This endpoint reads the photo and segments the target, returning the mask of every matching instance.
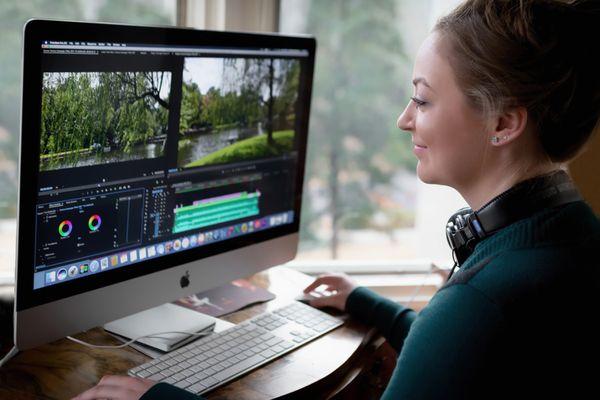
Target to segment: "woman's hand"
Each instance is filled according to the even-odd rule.
[[[316,307],[332,307],[345,312],[345,306],[348,296],[357,285],[345,274],[341,273],[320,275],[313,283],[304,289],[304,294],[309,294],[314,298],[310,301],[310,305]],[[324,293],[321,291],[316,291],[314,290],[321,286],[325,286],[325,291],[331,292],[330,294]]]
[[[102,378],[97,385],[73,398],[72,400],[89,400],[100,399],[123,400],[139,400],[145,392],[157,383],[151,380],[134,377],[107,375]]]

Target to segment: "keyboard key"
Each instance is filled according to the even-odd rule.
[[[263,361],[263,359],[259,355],[255,355],[243,361],[228,368],[213,376],[216,379],[220,381],[228,379],[232,376],[237,374]]]
[[[209,363],[205,361],[206,362],[202,362],[198,364],[199,367],[203,369],[209,368],[210,367]]]
[[[133,368],[129,370],[131,373],[136,374],[138,372],[143,370],[142,366],[138,366],[138,367]]]
[[[174,386],[178,387],[179,388],[184,389],[191,385],[191,383],[186,381],[187,380],[181,380],[183,381],[179,381],[175,383],[174,382]]]
[[[236,362],[240,362],[244,360],[246,357],[243,356],[243,354],[239,354],[235,356],[232,359],[232,361]]]
[[[266,345],[271,346],[273,346],[283,341],[283,339],[276,337],[275,337],[267,341]]]
[[[204,372],[201,372],[197,373],[193,376],[197,378],[197,381],[199,381],[203,379],[206,379],[209,375]]]
[[[147,371],[153,374],[161,370],[161,368],[160,368],[155,365],[153,366],[152,366],[148,368],[147,367]]]
[[[203,384],[199,382],[191,386],[190,386],[185,390],[187,390],[195,394],[197,394],[207,388]]]
[[[165,364],[166,364],[170,366],[174,366],[174,365],[178,364],[178,362],[171,358],[167,360],[166,359]]]
[[[227,358],[229,358],[236,354],[236,352],[235,354],[232,350],[228,350],[223,353],[223,355]]]
[[[210,387],[218,383],[220,381],[211,376],[209,376],[209,377],[199,382],[201,384],[205,386],[206,387]]]
[[[159,373],[156,374],[149,377],[147,378],[151,380],[152,380],[156,382],[159,382],[165,379],[166,377],[163,375]]]
[[[138,376],[142,378],[147,378],[152,375],[153,375],[152,373],[146,370],[145,370],[138,372],[137,375]]]
[[[181,371],[182,369],[179,365],[175,365],[173,366],[169,368],[168,367],[168,371],[172,372],[173,374]]]
[[[177,380],[177,381],[182,380],[186,377],[185,376],[184,374],[180,372],[181,373],[179,373],[172,375],[173,378]]]
[[[280,352],[284,351],[284,347],[280,346],[281,345],[276,345],[271,348],[272,351],[276,353],[280,353]]]
[[[260,353],[259,354],[265,358],[269,358],[275,355],[276,353],[270,349],[267,349]]]

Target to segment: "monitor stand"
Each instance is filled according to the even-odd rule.
[[[160,306],[143,311],[103,325],[105,330],[125,338],[133,339],[142,336],[165,332],[192,332],[196,333],[204,331],[211,332],[215,324],[216,318],[171,303],[167,303]],[[171,351],[200,337],[181,333],[168,333],[150,337],[141,338],[136,341],[164,352]]]

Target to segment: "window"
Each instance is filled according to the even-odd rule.
[[[444,231],[448,216],[466,204],[451,188],[422,184],[415,174],[416,163],[410,135],[395,128],[396,120],[412,94],[412,65],[420,44],[428,34],[438,17],[448,12],[459,1],[411,0],[344,1],[281,0],[280,9],[280,31],[284,33],[309,33],[317,38],[317,54],[309,136],[309,149],[301,234],[301,244],[297,263],[307,270],[319,260],[336,259],[331,268],[354,270],[353,261],[364,260],[376,269],[398,269],[399,264],[407,268],[422,258],[446,265],[451,262]],[[388,260],[387,264],[376,260]]]
[[[421,259],[447,265],[451,261],[444,234],[444,225],[449,215],[466,204],[455,191],[446,187],[422,184],[415,175],[416,160],[412,153],[410,136],[395,127],[396,118],[403,109],[412,91],[411,77],[413,61],[420,44],[438,18],[453,8],[460,0],[254,0],[242,3],[228,0],[207,2],[175,0],[58,0],[51,2],[39,0],[5,0],[0,10],[0,28],[2,32],[0,86],[0,280],[3,274],[13,280],[17,166],[21,69],[20,56],[22,26],[27,19],[35,17],[158,25],[175,25],[178,5],[182,7],[185,15],[178,16],[197,28],[248,30],[269,30],[279,13],[279,25],[281,33],[309,33],[317,37],[318,48],[312,105],[307,175],[305,181],[299,264],[327,267],[336,258],[340,270],[356,261],[357,269],[369,259],[379,270],[412,268]]]
[[[17,202],[17,168],[21,81],[21,61],[22,31],[24,23],[31,18],[42,18],[95,21],[156,25],[175,25],[177,0],[98,0],[94,1],[76,0],[55,0],[51,1],[35,0],[4,0],[0,9],[0,35],[2,42],[0,46],[0,63],[3,67],[0,71],[0,188],[0,263],[0,283],[13,281],[14,270],[15,234],[16,231],[15,220]]]

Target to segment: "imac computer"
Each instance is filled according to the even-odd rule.
[[[31,20],[24,29],[23,79],[15,319],[15,347],[23,350],[169,302],[294,259],[297,248],[315,48],[314,38],[91,23]]]

